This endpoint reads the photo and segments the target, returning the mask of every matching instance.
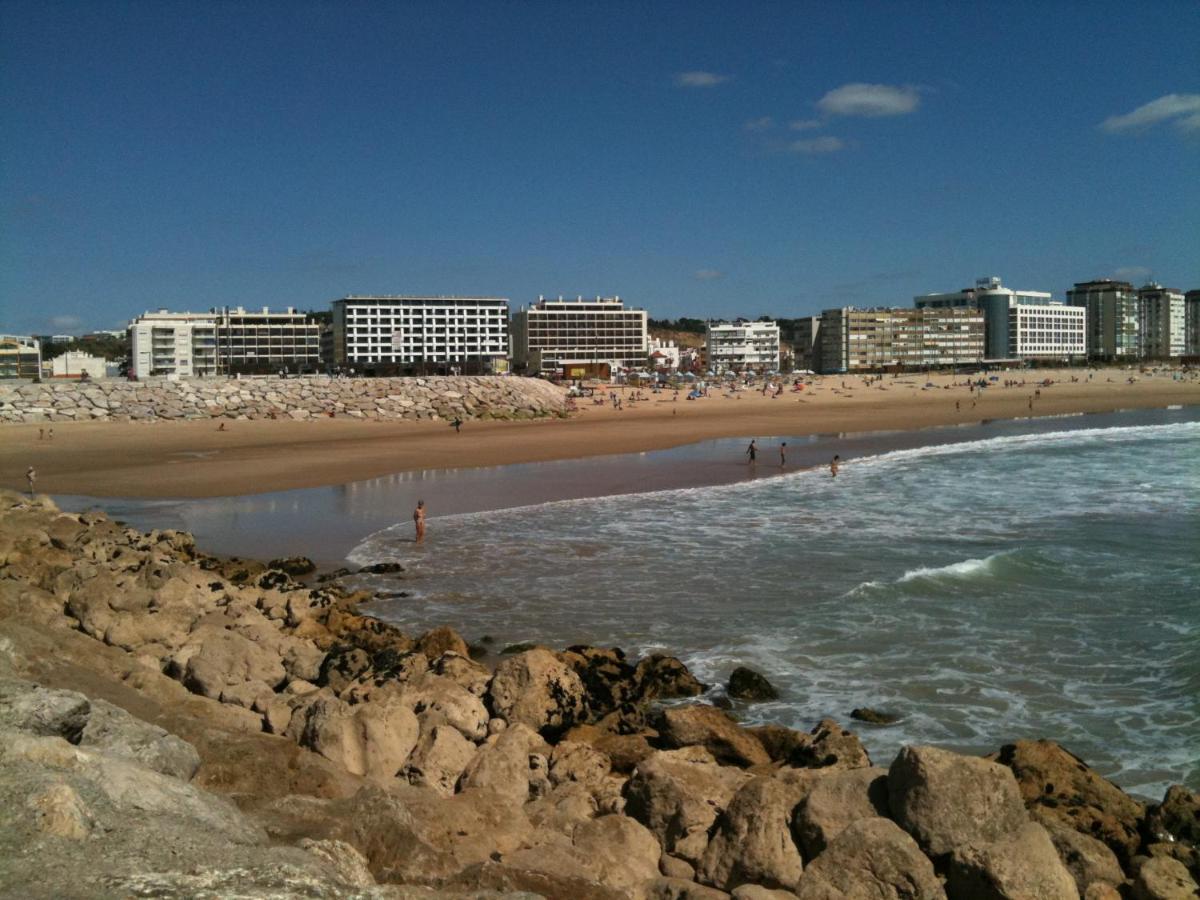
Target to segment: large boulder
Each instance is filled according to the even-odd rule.
[[[193,745],[159,727],[135,718],[123,709],[101,700],[94,700],[91,705],[91,711],[79,741],[80,746],[93,748],[114,756],[137,762],[157,772],[184,780],[190,780],[200,766],[200,756]]]
[[[657,751],[638,765],[625,788],[626,812],[653,832],[666,852],[695,864],[700,861],[708,842],[709,832],[718,815],[726,808],[739,788],[750,776],[736,768],[719,766],[711,754],[700,746],[672,751]]]
[[[466,641],[453,629],[448,626],[440,626],[428,632],[419,638],[417,642],[417,647],[427,658],[431,662],[437,659],[446,653],[454,653],[464,657],[469,657],[469,651]]]
[[[669,748],[701,746],[708,750],[720,764],[744,767],[770,764],[770,758],[762,744],[754,734],[744,729],[727,713],[714,707],[705,705],[689,705],[659,709],[651,720],[652,727],[656,730],[663,745]]]
[[[697,871],[698,880],[728,891],[748,882],[772,888],[792,889],[802,873],[802,860],[791,836],[791,821],[798,799],[797,792],[781,781],[770,777],[756,777],[741,787],[719,819]]]
[[[1071,875],[1081,896],[1085,894],[1089,886],[1100,883],[1108,884],[1115,889],[1124,882],[1125,877],[1117,857],[1109,847],[1101,841],[1074,829],[1057,819],[1035,811],[1033,818],[1045,827],[1061,860]]]
[[[458,683],[447,677],[431,674],[426,674],[404,686],[402,694],[404,701],[410,705],[426,729],[434,724],[446,724],[457,729],[468,740],[479,741],[487,736],[489,716],[483,700]]]
[[[899,753],[889,769],[887,780],[890,810],[896,822],[912,834],[925,852],[934,857],[942,857],[963,845],[988,843],[1015,832],[1029,820],[1012,772],[1007,768],[980,758],[965,756],[932,747],[906,745]]]
[[[351,706],[336,698],[322,697],[303,709],[303,723],[299,732],[300,743],[343,767],[352,774],[389,782],[395,778],[416,746],[420,731],[418,720],[409,707],[397,698]]]
[[[792,750],[787,759],[789,765],[806,768],[826,768],[851,769],[871,766],[871,760],[860,740],[853,732],[847,730],[831,719],[824,719],[817,724],[805,741],[801,742]]]
[[[58,736],[72,743],[78,743],[86,727],[91,711],[91,705],[87,697],[77,692],[46,688],[29,682],[6,679],[0,682],[0,728],[9,728],[40,736]]]
[[[1183,843],[1192,847],[1200,848],[1200,793],[1191,791],[1179,784],[1170,786],[1162,802],[1151,807],[1145,821],[1144,830],[1149,839],[1148,843],[1165,841]]]
[[[1022,798],[1030,809],[1035,809],[1075,829],[1104,841],[1126,866],[1137,852],[1140,842],[1139,828],[1145,815],[1145,807],[1098,774],[1078,758],[1055,742],[1041,740],[1037,741],[1020,741],[1002,747],[996,759],[1011,769],[1019,785]]]
[[[799,900],[945,900],[946,895],[932,864],[909,835],[891,821],[881,818],[866,818],[850,823],[815,860],[809,862],[796,890]]]
[[[186,659],[182,667],[184,684],[191,690],[213,699],[219,699],[224,691],[251,682],[261,682],[274,689],[281,685],[287,674],[279,655],[237,633],[215,626],[203,625],[191,634],[187,644],[175,655],[176,662]]]
[[[456,729],[448,725],[434,725],[422,734],[416,746],[400,774],[412,784],[428,786],[448,797],[454,794],[459,778],[476,753],[476,747]]]
[[[993,842],[977,845],[961,845],[954,850],[950,859],[946,889],[951,900],[1075,900],[1080,897],[1074,879],[1063,864],[1046,829],[1036,822],[1028,822]]]
[[[481,746],[465,768],[458,785],[460,791],[485,792],[497,795],[509,803],[521,805],[543,793],[538,785],[549,748],[536,732],[522,724],[518,723],[507,728]]]
[[[862,768],[831,772],[816,778],[806,796],[796,810],[794,828],[797,838],[806,858],[811,859],[821,854],[836,837],[851,823],[860,819],[889,816],[887,785],[887,771],[881,768]]]
[[[549,650],[536,648],[506,658],[497,667],[488,694],[493,712],[511,724],[520,723],[548,736],[560,734],[586,718],[585,690],[577,673]]]
[[[765,676],[747,667],[739,666],[733,670],[727,684],[727,694],[733,698],[753,702],[769,701],[778,698],[778,692]]]
[[[564,740],[555,746],[549,758],[549,777],[552,783],[556,785],[570,781],[590,785],[601,781],[609,775],[611,770],[611,762],[609,758],[589,744]]]
[[[707,687],[695,678],[683,663],[675,658],[659,654],[653,654],[639,661],[635,669],[634,678],[636,685],[636,695],[641,700],[668,699],[699,696]]]
[[[618,648],[602,648],[579,645],[570,647],[561,655],[561,659],[572,667],[584,685],[587,706],[593,718],[601,717],[626,703],[636,702],[639,698],[634,666],[627,661],[624,652]]]
[[[1176,860],[1166,857],[1156,857],[1146,861],[1139,866],[1132,888],[1132,897],[1136,900],[1192,900],[1200,895],[1196,881],[1192,879],[1186,867]]]
[[[623,815],[606,815],[581,824],[574,829],[571,840],[575,852],[592,866],[602,884],[626,891],[629,897],[644,895],[647,883],[658,877],[661,848],[654,835],[639,823]]]

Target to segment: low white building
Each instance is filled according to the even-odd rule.
[[[680,347],[673,341],[666,341],[652,337],[649,341],[649,354],[650,366],[653,370],[670,372],[679,370],[680,365]]]
[[[98,379],[106,377],[107,371],[107,361],[101,357],[78,351],[68,351],[52,359],[50,363],[52,378],[70,378],[77,379],[86,375],[90,379]]]
[[[780,363],[780,329],[776,322],[760,322],[737,321],[733,322],[709,322],[706,327],[706,340],[707,362],[709,369],[715,372],[756,370],[754,371],[778,371]]]

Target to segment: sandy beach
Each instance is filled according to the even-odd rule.
[[[230,422],[224,432],[208,421],[137,423],[53,423],[53,440],[39,438],[39,424],[5,425],[0,446],[0,486],[25,489],[24,471],[35,465],[39,492],[133,498],[194,498],[261,493],[342,483],[419,469],[491,466],[663,449],[720,437],[821,434],[910,429],[1001,419],[1200,404],[1200,382],[1195,375],[1175,381],[1170,374],[1137,374],[1131,384],[1128,371],[1099,369],[1088,382],[1086,372],[1041,371],[1016,375],[1026,384],[1004,388],[1003,381],[974,394],[961,384],[963,376],[935,376],[907,375],[869,385],[859,376],[819,376],[807,389],[772,398],[752,388],[734,392],[712,389],[708,398],[691,401],[667,391],[632,402],[633,388],[616,388],[623,401],[621,410],[583,398],[570,419],[467,423],[459,435],[444,422],[383,422],[342,419]],[[1054,381],[1034,396],[1043,378]]]

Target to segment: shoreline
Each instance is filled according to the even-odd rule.
[[[54,440],[39,439],[38,424],[5,425],[0,455],[0,486],[21,490],[27,465],[38,471],[37,490],[51,494],[109,498],[180,500],[252,495],[352,483],[404,473],[584,459],[669,449],[707,440],[773,435],[804,436],[874,432],[904,432],[933,427],[1126,410],[1200,405],[1200,381],[1176,381],[1166,375],[1143,375],[1135,382],[1057,382],[1034,398],[1035,386],[991,386],[981,393],[950,386],[955,376],[929,376],[930,389],[917,376],[866,385],[857,375],[816,380],[809,390],[772,399],[750,390],[693,401],[673,400],[669,392],[630,404],[632,389],[621,389],[625,408],[585,405],[568,419],[503,422],[470,420],[459,435],[444,422],[393,422],[332,419],[313,421],[234,421],[222,432],[209,421],[137,423],[54,423]],[[1044,371],[1037,374],[1052,379],[1063,373]]]

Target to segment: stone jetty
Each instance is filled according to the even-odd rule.
[[[386,378],[338,378],[323,376],[303,376],[294,378],[260,377],[241,379],[209,378],[172,381],[157,378],[139,382],[100,380],[88,382],[30,383],[0,383],[0,422],[175,420],[223,418],[240,419],[347,417],[378,420],[524,419],[566,415],[566,391],[541,379],[503,376],[475,376]]]
[[[727,712],[702,702],[705,689],[677,659],[656,655],[635,661],[614,648],[529,646],[483,666],[460,634],[446,626],[411,636],[367,614],[369,597],[329,581],[300,585],[296,559],[270,565],[207,556],[185,532],[138,532],[97,513],[63,514],[47,499],[0,491],[0,885],[14,897],[188,896],[398,898],[570,898],[574,900],[831,900],[835,898],[1030,898],[1167,900],[1195,896],[1200,868],[1200,796],[1178,785],[1152,805],[1127,795],[1053,741],[1017,741],[982,759],[928,746],[907,746],[888,765],[876,765],[857,735],[830,719],[805,732],[777,726],[743,727]]]

